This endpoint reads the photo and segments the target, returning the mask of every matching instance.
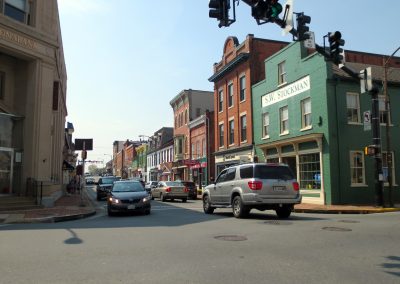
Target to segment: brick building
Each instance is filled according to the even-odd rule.
[[[173,110],[174,116],[174,158],[172,167],[174,180],[180,179],[181,180],[190,180],[190,165],[192,165],[191,157],[190,138],[189,122],[198,117],[206,113],[207,110],[211,112],[214,108],[213,101],[213,92],[188,89],[182,91],[169,102]]]
[[[214,113],[212,112],[206,111],[206,113],[192,120],[188,125],[190,133],[191,152],[191,161],[193,162],[190,166],[190,179],[192,180],[201,188],[205,185],[208,185],[214,174],[214,159],[210,156],[214,151]]]
[[[214,63],[214,73],[208,80],[214,83],[214,116],[215,154],[214,152],[216,172],[215,176],[225,167],[240,161],[253,161],[254,157],[252,99],[251,86],[265,78],[264,60],[271,55],[285,47],[289,43],[257,38],[250,34],[243,43],[239,44],[237,37],[228,37],[224,43],[222,60],[218,63]]]

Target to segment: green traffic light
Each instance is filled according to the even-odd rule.
[[[281,4],[277,2],[271,5],[271,17],[274,18],[278,17],[280,13],[281,13],[283,9]]]

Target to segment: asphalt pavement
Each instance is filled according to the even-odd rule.
[[[55,203],[55,206],[51,208],[45,208],[26,210],[21,210],[5,212],[0,212],[0,223],[6,224],[19,223],[49,223],[67,221],[85,218],[95,215],[98,209],[98,203],[89,196],[85,190],[81,196],[79,193],[60,197]],[[400,204],[392,208],[368,206],[348,205],[321,205],[315,204],[303,203],[295,206],[294,211],[296,213],[314,213],[337,214],[365,214],[380,213],[400,211]],[[201,202],[201,196],[198,196],[198,202]]]

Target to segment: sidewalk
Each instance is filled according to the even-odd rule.
[[[79,219],[88,217],[97,213],[94,205],[85,194],[81,200],[80,194],[74,194],[69,196],[64,196],[57,200],[54,207],[50,208],[46,208],[20,211],[4,212],[0,212],[0,224],[23,223],[49,223],[66,221]],[[400,206],[396,206],[395,208],[383,208],[371,206],[338,205],[320,205],[303,203],[295,206],[294,212],[299,213],[313,213],[336,214],[363,214],[380,213],[400,211]],[[201,196],[198,196],[198,202],[201,202]]]
[[[0,212],[0,224],[31,223],[49,223],[66,221],[79,219],[88,217],[96,214],[96,210],[91,202],[85,194],[81,197],[79,193],[60,197],[55,203],[55,206],[51,208],[44,208],[27,210],[4,212]]]

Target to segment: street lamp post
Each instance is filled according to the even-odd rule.
[[[388,167],[387,174],[387,178],[389,185],[389,195],[388,193],[389,201],[389,206],[393,208],[392,191],[393,187],[392,174],[392,165],[393,159],[391,151],[391,140],[390,129],[389,131],[391,117],[390,106],[390,99],[387,91],[388,71],[388,64],[390,60],[396,53],[396,52],[400,50],[399,46],[387,59],[383,58],[384,78],[383,84],[385,101],[385,109],[387,113],[386,126],[386,148],[387,154],[386,152],[387,169]]]

